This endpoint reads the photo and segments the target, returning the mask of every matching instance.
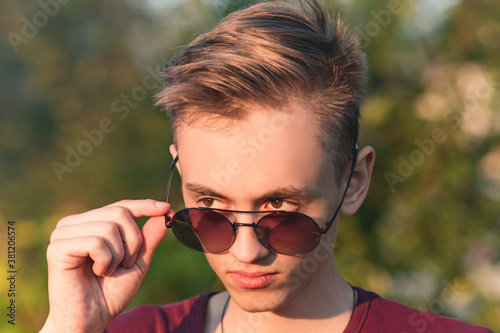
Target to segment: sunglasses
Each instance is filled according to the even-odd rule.
[[[320,242],[321,236],[329,230],[340,210],[348,190],[355,167],[359,145],[356,142],[352,165],[347,185],[341,200],[332,218],[326,223],[324,228],[320,228],[313,218],[301,213],[280,210],[272,211],[243,211],[207,208],[203,207],[195,208],[186,208],[179,211],[171,218],[165,214],[165,223],[167,228],[171,228],[176,238],[184,245],[196,251],[215,254],[227,251],[235,241],[238,227],[252,227],[260,243],[269,250],[285,255],[296,255],[308,253],[315,249]],[[231,222],[237,214],[253,214],[261,217],[254,223],[243,223]],[[177,155],[170,167],[165,202],[168,202],[170,186],[173,170],[178,159]]]

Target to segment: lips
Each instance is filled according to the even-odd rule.
[[[278,273],[253,272],[237,271],[232,271],[234,272],[229,272],[229,274],[235,283],[239,286],[243,288],[250,289],[256,289],[263,288],[267,286],[274,280]]]

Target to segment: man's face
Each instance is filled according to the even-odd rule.
[[[183,125],[177,130],[178,145],[172,154],[179,156],[178,166],[181,173],[183,193],[186,207],[205,207],[249,211],[280,210],[297,211],[310,216],[322,227],[333,214],[340,200],[340,190],[336,181],[333,161],[325,152],[316,136],[316,129],[308,114],[298,106],[291,106],[289,113],[270,110],[252,110],[251,115],[230,131],[203,127],[203,120],[193,125]],[[218,254],[206,254],[207,259],[237,304],[246,311],[265,311],[278,309],[294,299],[299,300],[298,295],[311,292],[316,288],[321,288],[333,268],[332,252],[335,240],[337,223],[324,235],[317,249],[307,254],[291,256],[278,254],[268,250],[260,243],[252,227],[238,227],[236,241],[228,251]],[[237,214],[233,217],[240,223],[255,223],[261,216],[253,214]]]

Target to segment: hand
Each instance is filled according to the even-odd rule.
[[[47,250],[50,312],[42,332],[102,332],[112,319],[123,311],[134,297],[149,267],[153,254],[167,232],[164,222],[164,214],[168,213],[173,215],[169,204],[152,200],[124,200],[104,207],[76,215],[71,215],[60,220],[51,236],[51,241]],[[133,218],[144,216],[152,216],[140,231]]]

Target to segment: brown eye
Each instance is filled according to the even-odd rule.
[[[272,207],[275,209],[280,209],[283,205],[283,200],[279,199],[275,199],[270,202]]]
[[[205,198],[201,200],[203,201],[202,202],[205,207],[211,207],[213,205],[214,201],[214,199],[210,198]]]

